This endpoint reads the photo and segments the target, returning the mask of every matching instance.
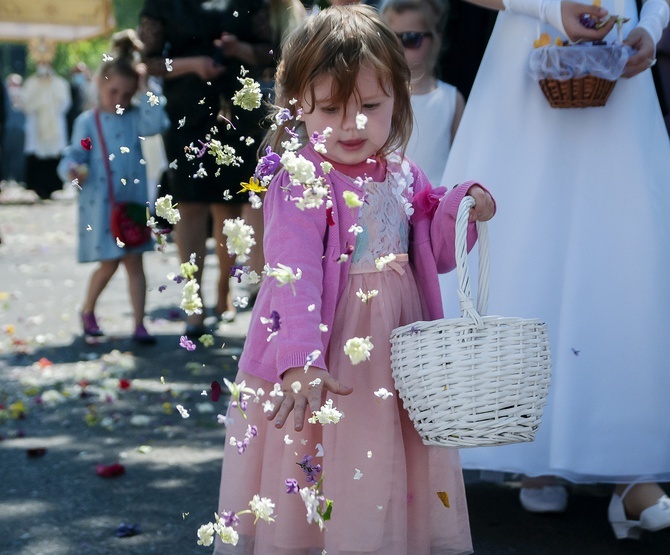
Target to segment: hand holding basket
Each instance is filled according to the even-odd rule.
[[[550,380],[551,363],[546,324],[537,319],[494,316],[484,316],[487,307],[489,283],[488,232],[486,223],[478,222],[479,246],[479,288],[476,309],[473,302],[467,260],[466,240],[469,210],[474,204],[474,198],[466,196],[460,205],[456,225],[456,256],[462,317],[432,321],[421,321],[394,329],[391,335],[391,358],[392,372],[399,395],[424,444],[454,447],[469,447],[499,445],[533,440],[542,415]]]

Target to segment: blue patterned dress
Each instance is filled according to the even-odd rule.
[[[110,216],[111,210],[107,177],[103,160],[103,154],[97,129],[94,110],[83,112],[75,121],[72,136],[72,143],[67,149],[59,165],[59,174],[63,180],[68,181],[68,172],[73,165],[87,164],[89,172],[88,179],[82,184],[78,200],[78,233],[79,239],[78,262],[117,260],[128,254],[153,250],[152,242],[133,248],[118,246],[110,228]],[[108,155],[114,189],[115,202],[132,202],[146,204],[148,200],[146,169],[142,158],[141,141],[143,137],[159,134],[166,129],[169,123],[163,107],[165,102],[162,98],[159,105],[151,106],[145,97],[141,97],[138,104],[120,114],[100,112],[100,119]],[[81,144],[81,139],[90,138],[92,149],[87,151]]]

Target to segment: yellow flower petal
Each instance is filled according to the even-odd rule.
[[[450,508],[449,498],[447,493],[445,492],[437,492],[437,495],[440,500],[446,508]]]
[[[264,186],[260,185],[260,181],[256,178],[251,176],[248,183],[242,182],[240,184],[242,188],[239,192],[250,191],[257,193],[266,191],[268,189]]]

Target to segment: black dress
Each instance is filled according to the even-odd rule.
[[[166,182],[162,184],[161,194],[169,191],[175,202],[239,203],[249,201],[246,193],[239,194],[241,181],[247,182],[255,169],[258,146],[264,134],[261,124],[264,114],[262,110],[247,111],[232,105],[232,97],[241,86],[239,81],[241,62],[222,56],[213,43],[224,32],[230,33],[260,49],[271,50],[263,30],[264,26],[255,24],[265,11],[263,0],[145,0],[140,16],[140,35],[145,44],[145,60],[152,75],[166,76],[166,58],[173,59],[192,56],[209,56],[226,67],[225,73],[217,79],[207,83],[194,74],[164,79],[163,92],[167,99],[167,110],[171,123],[169,130],[163,135],[168,162],[176,161],[177,168],[169,171]],[[206,153],[189,161],[184,148],[193,145],[202,148],[208,136],[234,148],[243,161],[240,167],[217,165],[214,156]],[[202,163],[207,176],[195,177]],[[255,142],[249,146],[242,138],[252,137]],[[233,196],[229,199],[223,197],[226,189]]]

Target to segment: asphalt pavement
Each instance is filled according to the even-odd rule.
[[[211,552],[195,543],[198,526],[212,520],[217,503],[224,432],[216,416],[225,410],[225,398],[213,403],[203,394],[214,379],[233,378],[251,313],[242,311],[232,324],[221,324],[213,330],[214,344],[189,351],[178,346],[185,322],[178,307],[182,289],[166,277],[179,269],[179,261],[173,244],[163,253],[150,253],[144,257],[148,283],[147,309],[149,330],[159,338],[156,346],[137,346],[131,342],[132,322],[124,272],[121,268],[101,297],[97,313],[108,339],[97,344],[86,343],[80,335],[79,312],[87,279],[94,266],[76,263],[76,205],[72,198],[38,202],[18,191],[0,192],[0,482],[0,554],[15,555],[186,555]],[[518,483],[512,475],[499,482],[483,481],[477,473],[465,471],[474,550],[477,555],[567,555],[670,554],[670,530],[644,535],[640,541],[616,541],[605,518],[611,489],[608,485],[572,486],[568,510],[563,515],[535,515],[524,512],[518,502]],[[211,306],[216,269],[212,254],[205,263],[204,297]],[[189,412],[186,419],[176,405]]]

